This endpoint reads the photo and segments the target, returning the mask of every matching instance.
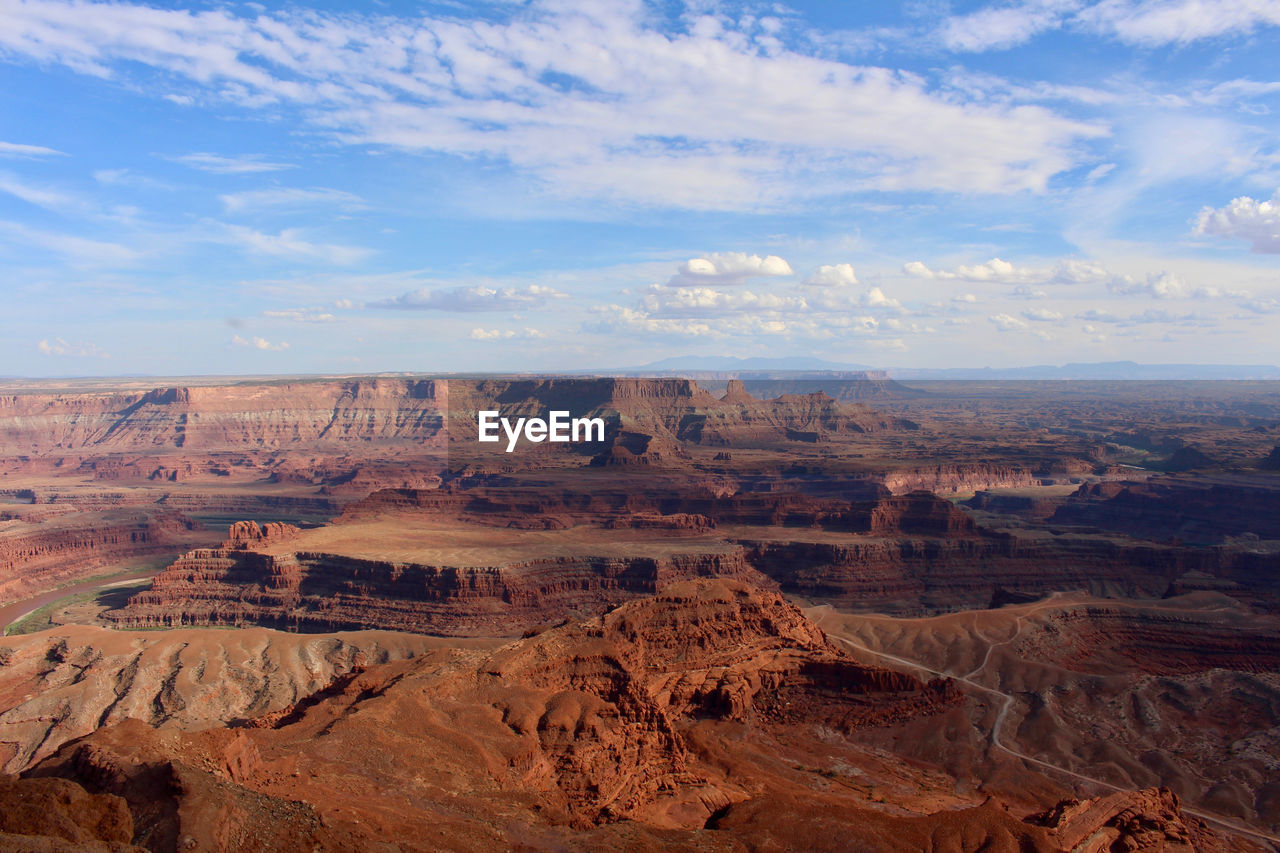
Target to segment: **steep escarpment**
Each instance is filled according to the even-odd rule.
[[[17,519],[0,522],[0,601],[9,601],[83,577],[104,566],[146,556],[179,552],[209,537],[191,518],[175,512],[150,512],[127,508],[97,512],[64,512],[36,521]]]
[[[1227,548],[1204,549],[1075,535],[1049,536],[986,532],[968,537],[885,537],[838,543],[805,539],[739,540],[750,549],[748,562],[789,592],[832,599],[850,607],[913,615],[944,610],[986,606],[997,591],[1042,594],[1057,590],[1081,589],[1104,595],[1160,597],[1189,576],[1223,580],[1233,593],[1267,606],[1274,606],[1274,574],[1280,570],[1280,555],[1254,553]]]
[[[237,524],[222,547],[192,550],[153,580],[152,587],[103,617],[123,627],[252,624],[306,631],[376,628],[458,636],[511,635],[559,619],[600,612],[679,579],[703,576],[738,578],[863,610],[915,614],[984,606],[996,595],[1040,595],[1054,590],[1081,589],[1100,594],[1158,597],[1188,584],[1212,584],[1265,605],[1280,564],[1280,555],[1230,547],[1200,548],[1074,533],[981,528],[958,506],[925,491],[856,502],[791,494],[694,495],[680,501],[637,492],[559,492],[533,498],[518,490],[496,487],[470,490],[387,490],[354,505],[332,525],[303,532],[284,525]]]
[[[903,468],[886,473],[883,480],[885,487],[895,494],[921,490],[942,494],[1034,485],[1037,481],[1029,468],[987,463],[963,463]]]
[[[1054,513],[1051,521],[1086,525],[1159,540],[1178,539],[1191,542],[1218,543],[1231,536],[1251,535],[1266,540],[1280,539],[1280,491],[1270,477],[1251,478],[1169,477],[1154,478],[1141,482],[1126,481],[1085,484]]]
[[[35,394],[0,397],[0,455],[85,452],[128,452],[181,449],[187,452],[233,449],[278,449],[292,445],[320,446],[351,441],[432,439],[440,433],[448,403],[447,386],[432,380],[359,379],[347,381],[233,385],[209,387],[175,387],[123,394]]]
[[[512,635],[581,612],[598,612],[677,580],[699,576],[740,577],[768,583],[745,562],[743,548],[711,543],[701,551],[663,556],[556,555],[489,566],[433,565],[306,551],[270,555],[247,549],[240,547],[196,550],[185,555],[154,579],[150,589],[133,597],[125,607],[104,614],[113,624],[133,628],[185,625],[259,625],[309,631],[329,631],[372,627],[450,636]]]

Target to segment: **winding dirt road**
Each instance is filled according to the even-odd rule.
[[[931,668],[917,661],[872,649],[833,629],[830,616],[838,611],[829,605],[822,605],[809,609],[808,615],[830,638],[854,651],[861,652],[933,676],[949,678],[966,686],[1000,698],[1002,703],[989,734],[991,745],[1029,764],[1111,791],[1127,790],[1109,782],[1047,762],[1006,744],[1001,737],[1001,731],[1009,711],[1016,702],[1015,696],[974,681],[973,677],[984,671],[989,662],[992,650],[999,646],[1013,642],[1021,632],[1027,615],[1055,606],[1061,606],[1062,593],[1055,593],[1017,617],[1017,630],[1009,639],[990,644],[981,665],[965,676]],[[1274,851],[1280,851],[1280,836],[1246,826],[1184,805],[1183,811],[1234,834],[1267,844]]]

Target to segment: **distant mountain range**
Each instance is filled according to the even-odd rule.
[[[714,371],[743,371],[772,370],[801,371],[845,371],[874,369],[867,365],[832,362],[812,357],[798,356],[775,358],[754,357],[742,358],[727,356],[679,356],[649,363],[636,368],[625,368],[623,372]]]
[[[617,375],[630,375],[782,372],[813,373],[872,371],[900,380],[1241,380],[1280,379],[1280,367],[1267,365],[1144,364],[1131,361],[1076,363],[1005,368],[877,368],[862,364],[834,362],[812,357],[798,356],[774,358],[762,357],[741,358],[729,356],[677,356],[643,365],[602,372]]]

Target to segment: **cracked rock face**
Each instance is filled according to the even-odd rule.
[[[432,643],[427,638],[374,632],[356,632],[336,636],[292,635],[258,629],[238,631],[180,631],[141,634],[111,631],[85,626],[69,626],[35,635],[5,638],[0,677],[0,745],[4,772],[17,773],[55,751],[62,743],[125,719],[137,719],[154,726],[173,726],[191,729],[220,725],[286,707],[359,667],[418,655]]]

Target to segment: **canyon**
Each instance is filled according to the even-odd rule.
[[[1280,680],[1280,480],[1270,461],[1280,440],[1277,383],[908,383],[846,374],[638,378],[385,376],[13,387],[0,393],[0,603],[21,619],[0,643],[0,803],[27,804],[0,823],[3,843],[107,849],[500,849],[940,849],[1273,850],[1280,827]],[[479,413],[525,422],[559,410],[599,421],[604,433],[579,442],[479,442]]]

